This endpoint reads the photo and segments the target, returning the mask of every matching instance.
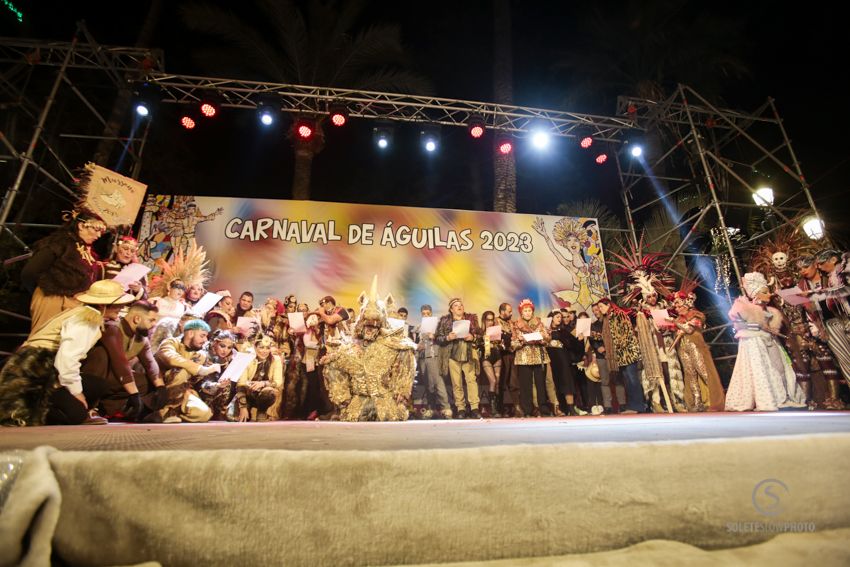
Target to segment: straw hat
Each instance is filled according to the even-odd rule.
[[[592,362],[585,370],[586,377],[590,380],[594,382],[598,382],[601,380],[599,368],[596,360],[594,359]]]
[[[135,301],[135,297],[125,293],[122,285],[113,280],[101,280],[93,283],[87,291],[78,294],[74,297],[80,302],[91,305],[123,305]]]

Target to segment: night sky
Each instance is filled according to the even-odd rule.
[[[711,3],[717,19],[739,29],[736,55],[751,70],[748,79],[723,81],[718,93],[727,106],[752,111],[769,96],[774,97],[826,222],[844,237],[848,234],[843,196],[850,180],[850,155],[844,142],[850,121],[839,85],[847,54],[846,32],[836,19],[816,7],[760,1],[745,3]],[[429,157],[418,147],[418,128],[401,126],[396,132],[393,151],[379,156],[370,137],[371,122],[354,120],[345,130],[329,132],[326,147],[314,160],[312,192],[317,200],[473,209],[487,209],[492,203],[492,141],[474,142],[462,128],[442,128],[442,151]],[[151,132],[151,147],[141,177],[156,193],[288,198],[291,185],[292,151],[282,132],[259,132],[253,112],[229,110],[214,124],[189,134],[155,122]],[[431,80],[436,96],[492,101],[492,10],[490,2],[439,2],[408,4],[383,1],[369,3],[364,21],[398,22],[415,70]],[[514,104],[614,115],[614,101],[601,95],[574,102],[572,87],[582,79],[556,68],[562,53],[593,47],[582,43],[584,22],[591,5],[615,19],[629,12],[626,2],[513,2]],[[546,156],[539,156],[517,144],[519,212],[553,212],[559,203],[594,195],[621,212],[615,165],[595,166],[590,154],[580,152],[575,141],[562,138]],[[133,45],[147,2],[39,2],[15,0],[25,13],[26,26],[16,25],[8,13],[0,15],[1,35],[70,40],[75,21],[84,18],[94,37],[102,44]],[[167,72],[210,76],[192,57],[193,50],[209,41],[188,30],[177,13],[178,2],[165,2],[153,46],[164,48]],[[696,17],[704,2],[665,3],[675,14],[674,23]],[[257,18],[250,2],[221,4],[241,9],[240,16]],[[775,183],[780,194],[789,183],[784,179]],[[628,50],[621,36],[610,40]]]

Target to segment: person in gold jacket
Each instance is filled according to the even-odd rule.
[[[283,365],[280,357],[272,354],[273,339],[267,336],[263,336],[256,339],[253,344],[256,356],[243,373],[237,384],[237,392],[231,405],[235,411],[228,411],[228,420],[236,420],[240,422],[279,420],[283,385]]]
[[[167,400],[163,408],[154,413],[154,421],[160,420],[164,423],[193,422],[207,422],[212,416],[212,412],[193,389],[193,385],[202,377],[221,371],[220,364],[207,364],[207,355],[202,349],[206,342],[210,329],[204,321],[195,319],[185,323],[182,335],[165,339],[160,345],[155,355],[161,374],[166,386]]]

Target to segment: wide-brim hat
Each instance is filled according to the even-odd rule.
[[[93,283],[87,291],[77,294],[74,298],[83,303],[93,305],[123,305],[133,302],[136,298],[132,295],[124,293],[123,285],[113,280],[101,280]]]

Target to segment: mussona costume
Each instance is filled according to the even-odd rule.
[[[321,361],[331,401],[339,408],[339,419],[345,421],[404,421],[409,416],[408,404],[415,374],[415,344],[405,336],[403,328],[391,330],[387,322],[387,309],[393,305],[392,295],[381,301],[377,296],[377,275],[373,280],[369,295],[362,293],[360,297],[360,313],[355,326],[355,340],[329,352]]]
[[[702,333],[705,323],[705,315],[700,311],[691,307],[687,307],[677,315],[676,324],[679,329],[677,351],[681,362],[686,386],[685,393],[685,400],[689,411],[724,411],[724,391],[709,349],[703,337]]]

